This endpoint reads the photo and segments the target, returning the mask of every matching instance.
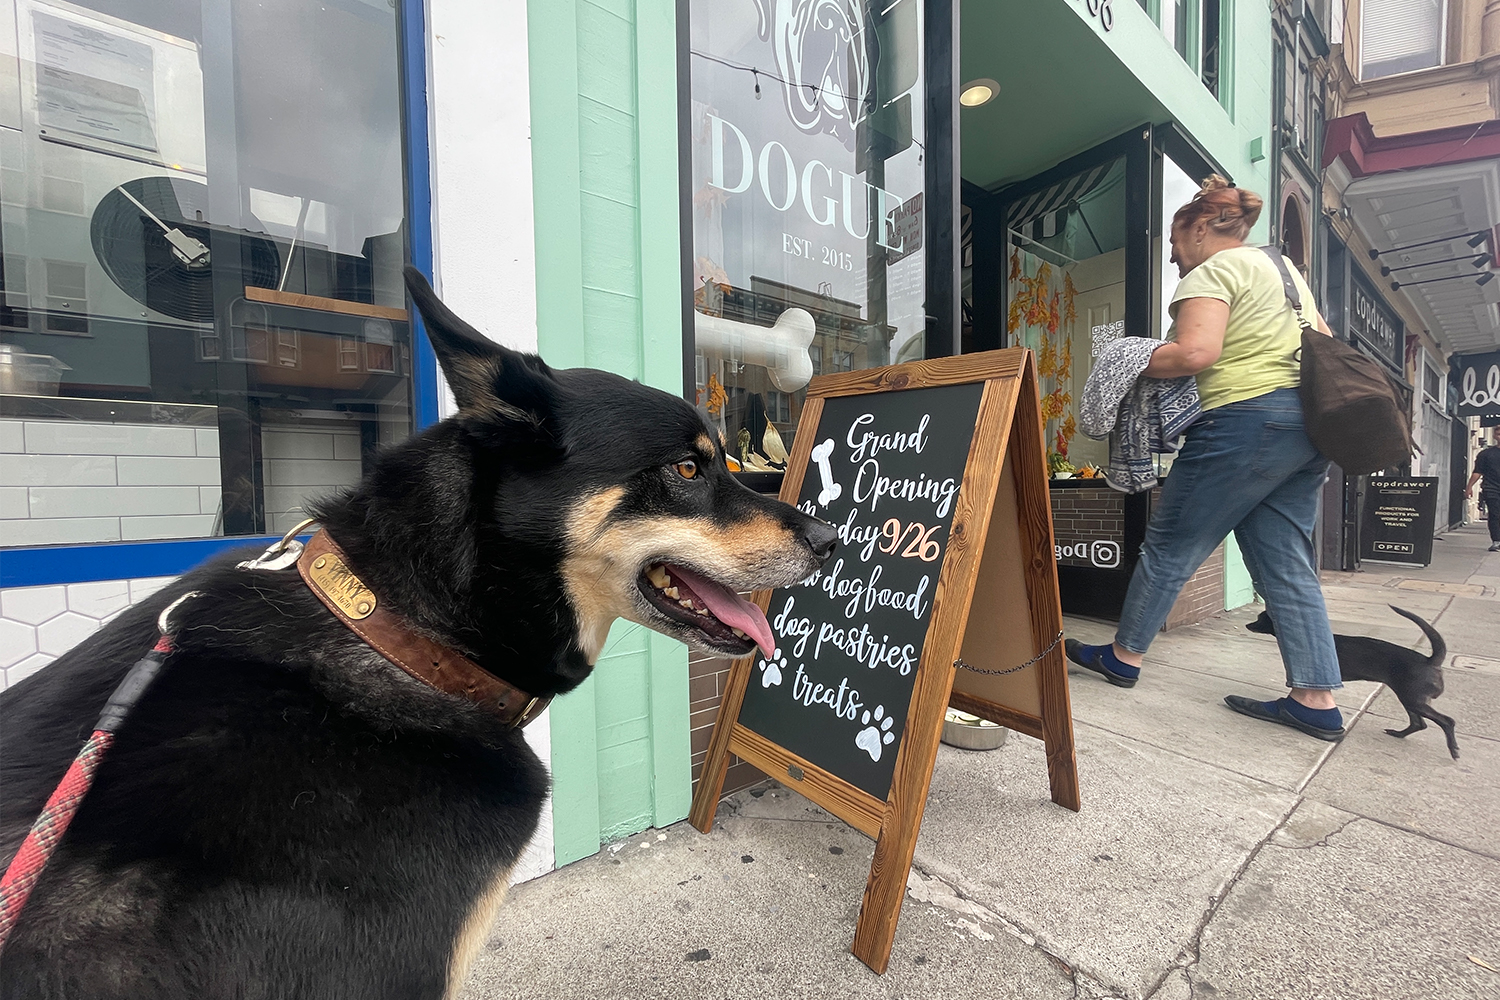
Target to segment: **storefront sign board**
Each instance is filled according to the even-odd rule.
[[[840,527],[841,546],[821,572],[801,584],[755,595],[768,614],[778,644],[774,655],[742,658],[732,668],[690,817],[699,830],[711,829],[730,754],[745,759],[878,841],[852,952],[878,973],[887,964],[948,704],[1045,740],[1053,801],[1076,811],[1079,799],[1066,674],[1060,642],[1061,616],[1035,368],[1030,351],[1014,349],[818,377],[812,381],[781,497]],[[1037,661],[1003,676],[997,671]]]
[[[1483,354],[1465,355],[1456,358],[1459,368],[1459,398],[1457,412],[1458,417],[1478,416],[1483,417],[1500,416],[1500,351]]]
[[[1367,484],[1360,534],[1361,559],[1427,565],[1431,562],[1439,480],[1435,476],[1398,479],[1370,479]]]
[[[1351,291],[1350,327],[1352,334],[1372,351],[1400,370],[1403,365],[1404,338],[1402,333],[1403,327],[1398,315],[1383,300],[1361,271],[1355,269]]]

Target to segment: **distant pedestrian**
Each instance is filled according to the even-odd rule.
[[[1232,695],[1225,700],[1238,713],[1292,727],[1328,742],[1340,740],[1346,732],[1332,693],[1342,685],[1334,642],[1316,570],[1312,534],[1328,463],[1307,438],[1298,391],[1301,324],[1287,300],[1279,270],[1264,252],[1243,242],[1262,211],[1262,198],[1215,175],[1175,214],[1171,230],[1172,258],[1182,277],[1168,310],[1174,321],[1166,344],[1155,351],[1143,375],[1159,379],[1195,375],[1203,414],[1186,432],[1186,441],[1162,487],[1129,588],[1114,643],[1092,646],[1068,640],[1068,658],[1121,687],[1135,686],[1144,657],[1186,581],[1232,530],[1273,620],[1290,690],[1289,696],[1267,702]],[[1292,273],[1303,303],[1312,303],[1313,294],[1293,268]],[[1326,335],[1329,327],[1312,309],[1308,320]]]
[[[1489,548],[1490,552],[1500,551],[1500,446],[1492,445],[1482,450],[1475,458],[1472,474],[1465,489],[1465,497],[1472,498],[1474,484],[1481,483],[1480,507],[1487,510],[1488,528],[1492,544]]]

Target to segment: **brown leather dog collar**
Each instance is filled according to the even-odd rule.
[[[309,588],[346,626],[380,654],[413,677],[437,689],[476,702],[516,729],[525,726],[545,710],[551,699],[535,697],[498,678],[458,652],[413,632],[397,614],[382,606],[376,594],[355,575],[339,545],[322,529],[308,541],[297,561],[298,571]]]

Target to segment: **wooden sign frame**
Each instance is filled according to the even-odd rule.
[[[877,841],[851,952],[879,974],[887,967],[948,705],[1044,740],[1053,802],[1076,811],[1080,804],[1065,659],[1059,636],[1062,628],[1043,430],[1033,355],[1023,347],[817,377],[810,384],[780,497],[796,505],[827,398],[981,382],[984,386],[912,694],[889,797],[884,801],[743,726],[739,721],[753,656],[733,663],[689,819],[703,833],[711,830],[731,753],[753,764]],[[1017,648],[1031,651],[1007,664],[999,661],[1011,651],[965,647],[965,632],[996,609],[980,606],[971,622],[975,591],[996,595],[1024,587],[1030,633]],[[987,683],[955,683],[957,660],[985,670],[1004,670],[1040,653],[1035,664]],[[761,591],[753,598],[765,611],[773,592]],[[1013,483],[1013,495],[997,498],[1005,481]],[[1011,565],[1001,565],[998,553],[1009,550]],[[1009,512],[1011,524],[1000,524],[1000,512]]]

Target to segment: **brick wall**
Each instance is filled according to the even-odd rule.
[[[1120,565],[1124,540],[1124,496],[1102,484],[1099,488],[1061,488],[1051,491],[1051,504],[1059,565],[1110,568]]]
[[[1163,632],[1199,622],[1223,610],[1225,591],[1225,559],[1224,548],[1222,543],[1205,561],[1183,588],[1166,621]]]
[[[690,653],[689,670],[690,700],[690,728],[692,779],[695,792],[700,777],[732,661],[730,659],[694,651]],[[752,785],[766,777],[757,768],[732,756],[724,785],[724,794]]]

